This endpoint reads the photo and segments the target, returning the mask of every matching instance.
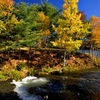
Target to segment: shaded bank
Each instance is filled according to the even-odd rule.
[[[43,48],[45,49],[36,49],[38,50],[32,49],[30,53],[29,54],[28,50],[21,50],[20,54],[20,58],[19,60],[19,55],[18,51],[10,53],[9,59],[7,58],[7,54],[5,54],[1,53],[0,56],[1,60],[0,69],[0,80],[4,79],[2,78],[6,79],[10,78],[18,80],[19,79],[21,79],[27,76],[33,75],[37,75],[46,74],[44,75],[51,74],[57,72],[59,74],[63,73],[62,72],[63,63],[63,52],[65,52],[61,50],[55,51],[57,50],[51,50],[47,49]],[[98,59],[95,61],[93,60],[89,54],[86,54],[77,52],[75,53],[71,53],[67,55],[66,56],[66,60],[65,58],[66,65],[63,72],[69,72],[73,73],[75,71],[80,71],[88,69],[95,68],[100,66],[99,59]],[[31,53],[31,57],[30,55]]]

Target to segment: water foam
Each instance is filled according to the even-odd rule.
[[[16,86],[14,90],[14,93],[15,91],[18,95],[20,99],[21,98],[23,100],[42,100],[42,98],[33,94],[29,94],[27,90],[32,87],[33,89],[33,87],[37,87],[43,85],[44,85],[49,81],[45,78],[39,78],[32,76],[34,77],[31,76],[29,76],[25,78],[20,81],[17,81],[13,80],[12,83],[13,84]]]

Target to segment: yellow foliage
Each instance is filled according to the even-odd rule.
[[[4,30],[6,30],[4,22],[0,20],[0,33]]]
[[[46,45],[47,37],[50,36],[50,30],[49,29],[50,25],[50,21],[49,17],[44,14],[44,12],[39,12],[38,14],[38,18],[37,22],[41,24],[41,26],[37,28],[41,31],[41,32],[44,39],[42,39],[42,43],[43,41]]]
[[[88,29],[90,26],[90,24],[88,23],[83,23],[81,19],[81,13],[77,13],[79,12],[78,9],[78,0],[64,0],[64,2],[65,2],[63,6],[62,5],[63,10],[62,17],[63,15],[64,19],[59,19],[58,22],[58,27],[56,27],[53,25],[52,25],[54,30],[55,30],[56,33],[57,31],[58,39],[56,41],[52,42],[51,42],[54,46],[58,46],[58,47],[66,49],[68,51],[72,51],[76,49],[79,49],[80,45],[81,47],[82,41],[81,39],[85,37],[87,32],[88,33],[89,33],[88,30]]]
[[[10,32],[16,25],[21,23],[23,21],[18,21],[16,17],[14,17],[16,16],[12,14],[13,9],[13,5],[14,1],[12,0],[0,0],[0,18],[4,20],[2,21],[1,19],[0,22],[0,34],[1,32],[6,30],[6,32]]]
[[[12,15],[10,19],[6,22],[6,28],[9,33],[12,29],[13,29],[15,25],[22,23],[22,20],[18,21],[16,17],[14,16],[16,15]]]

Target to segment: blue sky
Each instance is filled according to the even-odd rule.
[[[85,15],[86,14],[88,20],[91,16],[96,16],[100,18],[100,0],[79,0],[78,7],[80,11],[84,11]],[[48,0],[48,2],[52,4],[52,5],[57,7],[59,10],[61,8],[64,2],[62,1],[64,0]],[[41,1],[39,0],[15,0],[15,2],[24,1],[24,2],[33,3],[38,3]],[[44,1],[46,0],[42,0]]]

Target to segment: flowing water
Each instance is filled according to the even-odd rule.
[[[11,80],[9,80],[5,82],[0,82],[0,100],[100,100],[100,69],[96,69],[98,70],[93,70],[87,73],[83,74],[80,76],[79,76],[75,74],[74,76],[68,75],[70,76],[53,76],[53,75],[48,77],[42,78],[44,77],[39,77],[29,76],[19,81]]]
[[[23,81],[17,81],[17,83],[14,79],[12,83],[13,84],[16,86],[14,90],[14,93],[15,91],[18,95],[20,99],[21,98],[23,100],[42,100],[41,96],[36,95],[33,91],[33,93],[30,93],[29,91],[31,88],[35,90],[36,86],[38,88],[43,85],[47,84],[48,80],[46,78],[42,78],[32,77],[30,76],[25,78],[21,80]]]

